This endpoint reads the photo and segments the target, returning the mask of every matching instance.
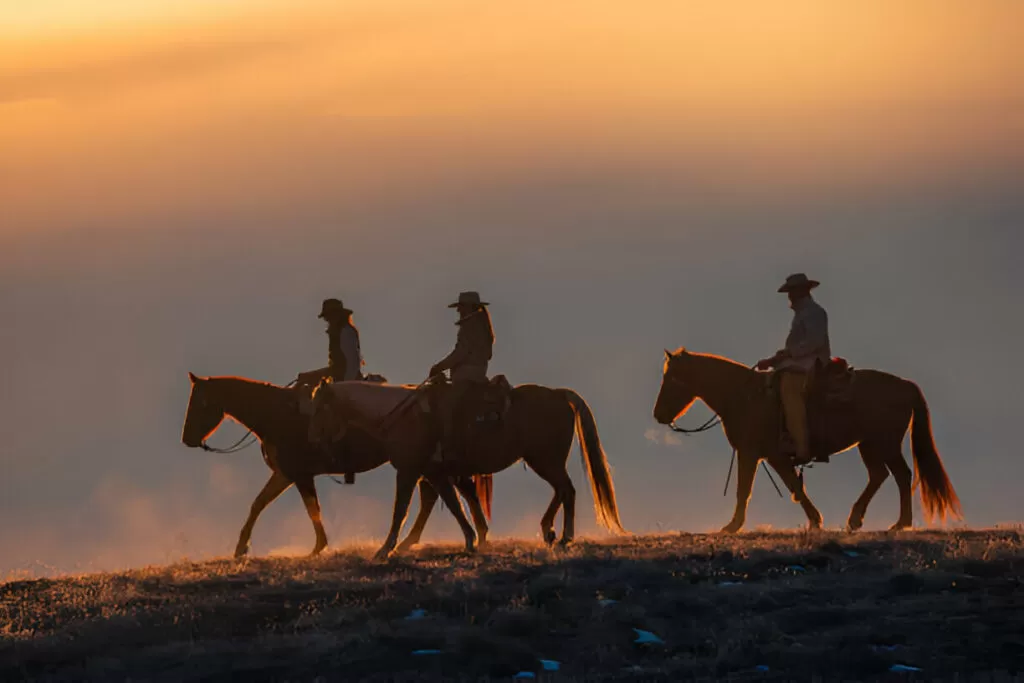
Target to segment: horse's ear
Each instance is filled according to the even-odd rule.
[[[672,354],[668,349],[664,349],[665,356],[666,360],[671,360],[672,356]]]
[[[198,378],[190,371],[189,370],[188,375],[191,383],[194,384],[197,382]]]

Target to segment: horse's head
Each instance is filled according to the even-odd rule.
[[[653,413],[655,419],[658,423],[668,425],[683,415],[696,400],[696,395],[687,378],[688,365],[691,359],[685,349],[680,349],[674,353],[666,350],[662,382]]]
[[[335,442],[343,438],[347,431],[347,422],[338,413],[333,390],[328,381],[322,380],[313,391],[312,398],[312,407],[308,427],[308,438],[311,443],[320,444]]]
[[[192,387],[182,433],[182,443],[189,447],[200,447],[204,441],[219,425],[225,416],[224,409],[215,401],[211,395],[209,380],[204,378],[199,378],[189,371],[189,376]]]

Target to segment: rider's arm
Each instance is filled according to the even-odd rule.
[[[468,349],[464,343],[457,343],[455,349],[447,356],[436,364],[434,367],[437,373],[456,368],[463,363],[468,355]]]
[[[450,370],[456,368],[467,360],[471,351],[470,341],[467,332],[466,328],[460,327],[455,347],[451,353],[443,359],[434,365],[432,374],[437,374],[446,370]]]

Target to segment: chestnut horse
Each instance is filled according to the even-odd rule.
[[[827,434],[824,448],[832,455],[857,446],[870,477],[866,487],[853,506],[846,527],[852,531],[861,528],[868,504],[891,472],[899,488],[901,514],[891,530],[907,529],[913,524],[912,491],[920,484],[922,507],[929,522],[934,516],[962,518],[960,503],[937,452],[932,435],[929,410],[921,389],[913,382],[882,371],[865,369],[854,371],[849,402],[834,410],[844,411],[838,427]],[[779,473],[796,502],[801,505],[812,528],[821,527],[822,517],[805,492],[803,481],[788,456],[780,452],[781,413],[777,395],[767,389],[764,374],[723,357],[680,350],[666,352],[661,386],[653,412],[656,421],[667,426],[683,415],[698,398],[720,417],[725,434],[737,453],[738,469],[735,511],[732,519],[722,530],[732,533],[742,529],[758,463],[763,459]],[[902,452],[902,441],[910,426],[916,482]]]
[[[308,441],[308,407],[303,411],[302,404],[309,404],[310,396],[297,390],[236,377],[217,377],[201,378],[189,373],[192,386],[182,433],[182,442],[188,447],[205,447],[205,441],[228,416],[252,431],[260,441],[264,460],[273,473],[252,504],[249,515],[241,531],[234,555],[239,558],[248,552],[251,534],[257,518],[266,507],[294,483],[299,492],[316,533],[316,543],[311,555],[319,554],[328,545],[313,477],[318,475],[341,474],[337,456],[339,447],[328,451]],[[341,447],[346,449],[345,470],[349,472],[366,472],[387,463],[386,453],[373,441],[356,432]],[[457,479],[454,484],[469,503],[481,538],[486,538],[487,523],[477,491],[487,496],[486,511],[489,518],[490,481],[488,477]],[[416,523],[421,532],[440,493],[448,505],[462,508],[449,480],[429,482],[423,479],[420,483],[421,506]]]
[[[553,498],[541,520],[543,539],[550,544],[556,539],[552,524],[559,508],[563,508],[563,531],[560,544],[572,543],[575,533],[575,489],[566,466],[574,435],[578,437],[586,472],[591,483],[597,522],[611,531],[625,533],[620,521],[611,474],[590,406],[575,391],[532,385],[520,385],[510,390],[508,407],[498,424],[472,430],[465,441],[465,454],[455,463],[436,464],[431,458],[437,444],[437,429],[424,393],[414,387],[355,382],[323,383],[314,391],[309,440],[325,443],[344,438],[350,429],[375,424],[390,415],[390,428],[376,434],[396,471],[396,492],[391,530],[377,557],[386,558],[394,549],[407,513],[413,489],[422,476],[445,474],[467,476],[497,473],[522,460],[554,488]],[[473,528],[460,519],[468,551],[474,550]],[[451,511],[459,518],[460,509]]]

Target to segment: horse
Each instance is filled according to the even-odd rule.
[[[920,388],[912,381],[873,369],[856,369],[848,389],[848,398],[842,405],[825,409],[835,425],[824,436],[820,449],[832,456],[857,446],[869,477],[867,486],[852,507],[846,526],[849,531],[861,529],[868,504],[891,473],[899,487],[901,515],[891,528],[892,532],[913,526],[912,492],[920,486],[921,504],[929,524],[936,515],[944,522],[947,515],[962,520],[961,505],[934,444],[928,405]],[[659,424],[670,425],[685,414],[698,398],[719,416],[726,435],[737,454],[738,470],[735,510],[731,521],[721,531],[732,534],[742,529],[758,463],[763,459],[778,472],[795,500],[804,509],[810,528],[821,528],[823,518],[806,493],[803,478],[780,447],[781,411],[777,395],[766,387],[767,374],[720,356],[691,352],[681,348],[673,352],[666,350],[661,387],[652,413]],[[911,442],[915,472],[914,479],[902,452],[902,441],[911,425]]]
[[[441,472],[466,476],[497,473],[522,460],[553,488],[553,497],[541,520],[542,537],[549,546],[555,542],[554,519],[559,509],[563,508],[563,527],[560,545],[572,543],[575,533],[575,489],[566,466],[574,435],[579,439],[583,463],[593,491],[595,515],[600,526],[617,533],[626,533],[620,520],[611,473],[592,411],[584,399],[573,390],[531,384],[509,387],[503,415],[495,425],[472,429],[465,439],[464,455],[453,463],[435,463],[431,458],[437,444],[437,431],[427,394],[414,387],[353,382],[323,383],[314,390],[309,440],[324,444],[344,437],[349,429],[391,418],[391,429],[375,433],[397,471],[392,525],[386,541],[376,555],[379,560],[391,555],[407,514],[413,489],[420,477]],[[460,518],[468,553],[474,550],[473,529]]]
[[[328,544],[314,481],[316,475],[340,474],[337,460],[338,448],[329,451],[308,440],[308,417],[303,407],[311,398],[298,390],[237,377],[198,377],[190,372],[191,389],[181,438],[184,446],[208,448],[204,442],[228,416],[251,430],[260,441],[263,459],[272,472],[268,480],[251,505],[250,513],[241,530],[234,554],[237,559],[248,553],[252,531],[258,517],[265,508],[293,484],[298,490],[314,528],[316,540],[311,556],[320,554]],[[481,538],[486,538],[490,509],[491,483],[488,477],[455,479],[454,485],[470,505]],[[386,453],[356,431],[345,445],[345,471],[350,473],[365,472],[387,463]],[[427,479],[420,482],[421,505],[416,524],[422,530],[439,495],[439,489]],[[453,492],[447,503],[459,501]],[[481,504],[480,495],[486,496],[486,505]],[[451,489],[449,482],[439,488]]]

